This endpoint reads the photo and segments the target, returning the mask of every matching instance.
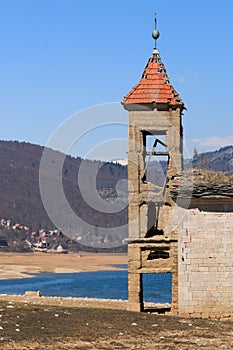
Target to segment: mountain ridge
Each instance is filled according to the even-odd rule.
[[[53,230],[57,229],[56,225],[52,222],[45,210],[41,197],[39,182],[39,171],[40,163],[45,147],[28,143],[15,141],[0,141],[0,189],[1,193],[0,210],[0,218],[10,220],[11,226],[17,223],[24,226],[25,225],[29,227],[30,231],[49,230]],[[49,150],[52,157],[51,162],[59,161],[59,158],[64,158],[64,162],[62,170],[62,177],[64,194],[71,208],[77,216],[81,218],[80,222],[88,223],[93,232],[90,232],[89,240],[93,241],[95,238],[95,233],[102,241],[107,238],[102,236],[101,228],[107,228],[110,232],[112,227],[122,227],[127,226],[127,207],[116,213],[104,213],[97,210],[85,202],[79,188],[78,179],[78,173],[81,163],[85,176],[90,177],[92,173],[96,172],[96,185],[101,198],[113,201],[117,198],[116,184],[121,180],[127,178],[127,169],[118,164],[106,163],[97,161],[83,160],[79,157],[66,156],[57,151]],[[46,176],[51,183],[56,183],[57,175],[50,171]],[[70,219],[64,216],[61,204],[58,208],[56,215],[67,221]],[[79,237],[86,230],[85,225],[80,224],[76,231]],[[121,240],[114,245],[123,245]],[[88,192],[89,188],[84,188],[84,192]],[[128,234],[125,230],[123,239]],[[72,235],[72,239],[77,239]]]
[[[24,142],[2,140],[0,143],[0,191],[1,195],[0,208],[0,219],[10,220],[12,225],[17,223],[29,227],[31,231],[47,230],[57,230],[56,226],[51,220],[45,210],[41,197],[39,182],[39,173],[40,163],[45,147]],[[120,241],[115,244],[120,245],[125,237],[127,237],[127,225],[128,221],[127,210],[127,205],[116,213],[106,212],[96,209],[83,198],[83,188],[81,192],[79,186],[78,177],[80,165],[84,174],[84,179],[91,179],[94,173],[96,174],[95,185],[97,189],[98,195],[106,204],[113,203],[119,196],[119,192],[116,185],[122,180],[127,180],[127,167],[117,163],[113,163],[89,160],[84,160],[79,157],[65,156],[60,151],[50,150],[54,163],[60,157],[64,158],[64,162],[62,170],[62,175],[63,187],[66,198],[71,208],[81,221],[87,223],[92,227],[92,231],[88,233],[91,240],[98,242],[108,242],[115,240],[109,235],[103,234],[102,230],[106,229],[110,232],[112,228],[124,228],[120,234]],[[187,168],[193,167],[197,169],[202,169],[225,172],[229,174],[233,174],[233,145],[221,148],[216,151],[199,154],[196,151],[192,159],[184,160],[184,167]],[[162,176],[162,171],[165,171],[166,165],[161,162],[160,164],[155,162],[152,167],[152,175],[156,174],[156,170],[153,166],[157,167],[157,177],[161,182]],[[82,235],[87,233],[85,225],[77,227],[77,235],[70,237],[77,241]],[[56,183],[56,175],[48,171],[47,178],[52,182]],[[91,191],[84,181],[84,191],[92,200],[92,195]],[[67,221],[61,205],[56,214]],[[127,190],[124,195],[126,198]]]

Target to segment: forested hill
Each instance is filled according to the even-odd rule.
[[[40,193],[39,184],[39,167],[42,154],[44,147],[24,142],[10,141],[0,141],[0,189],[1,193],[0,210],[0,218],[5,218],[10,220],[15,223],[22,223],[28,226],[33,230],[44,229],[55,229],[54,225],[50,220],[43,206]],[[84,167],[87,176],[91,177],[97,166],[101,169],[97,173],[96,184],[100,195],[105,199],[110,200],[116,198],[116,190],[115,185],[119,180],[127,178],[127,168],[119,164],[107,163],[103,163],[96,161],[90,161],[72,157],[66,156],[63,168],[63,182],[64,190],[67,200],[74,211],[78,215],[84,220],[97,227],[114,227],[127,223],[127,208],[115,214],[111,214],[100,213],[87,204],[83,199],[78,186],[78,173],[81,162]],[[53,155],[55,160],[61,153],[50,150]],[[52,180],[53,174],[48,174]]]
[[[54,225],[50,220],[46,212],[42,203],[39,186],[39,167],[42,154],[44,147],[23,142],[11,141],[0,141],[0,189],[1,193],[0,210],[0,218],[5,218],[10,220],[15,223],[21,223],[28,226],[33,230],[44,229],[55,229]],[[70,156],[66,156],[62,171],[63,175],[63,184],[66,197],[73,211],[85,222],[87,222],[96,227],[96,231],[99,227],[109,228],[122,226],[127,223],[127,208],[116,213],[99,212],[85,202],[78,186],[78,174],[81,163],[84,166],[86,178],[92,177],[98,166],[99,169],[96,179],[96,184],[99,194],[104,200],[111,201],[115,200],[117,196],[116,185],[120,179],[127,179],[127,166],[123,166],[119,164],[107,163],[102,163],[98,161],[83,160],[79,157],[75,158]],[[210,170],[227,172],[233,174],[233,146],[228,146],[213,152],[207,152],[203,154],[196,153],[193,159],[184,160],[185,167],[196,167]],[[54,154],[54,159],[61,153],[51,150],[51,154]],[[51,180],[53,179],[53,174],[48,174]],[[59,215],[63,215],[61,207]],[[79,231],[82,232],[82,227],[79,227]]]

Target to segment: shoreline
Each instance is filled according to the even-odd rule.
[[[0,294],[0,302],[8,302],[12,307],[16,303],[39,305],[55,306],[66,307],[93,308],[97,308],[121,310],[127,310],[127,306],[128,300],[118,299],[111,299],[91,298],[67,297],[45,296],[37,297],[24,295],[6,294]]]
[[[63,255],[59,254],[29,253],[1,253],[0,254],[0,280],[30,278],[35,274],[44,273],[74,273],[85,272],[108,271],[120,270],[123,269],[119,265],[126,265],[128,262],[128,258],[127,254],[91,253],[79,252],[81,253],[72,253]]]
[[[118,254],[114,255],[107,253],[102,254],[84,253],[72,253],[64,255],[47,254],[35,252],[37,253],[0,253],[0,280],[19,279],[28,278],[32,277],[36,274],[45,273],[76,273],[87,272],[108,271],[125,270],[118,265],[124,265],[128,263],[128,258],[127,254]],[[17,303],[53,306],[68,307],[93,308],[97,308],[121,310],[127,310],[127,300],[92,298],[70,297],[44,296],[37,296],[23,294],[19,295],[13,294],[0,294],[0,302],[7,302],[12,306]]]
[[[127,299],[113,299],[99,298],[77,297],[69,297],[47,296],[40,296],[40,297],[24,295],[6,294],[0,294],[0,302],[8,302],[11,308],[14,308],[14,304],[21,303],[25,305],[28,304],[39,305],[54,306],[58,307],[83,308],[105,309],[122,310],[127,311],[128,301]],[[156,309],[166,308],[168,309],[172,306],[168,303],[165,304],[149,302],[144,302],[144,307],[152,312],[151,307],[156,313]],[[170,312],[167,316],[173,316]]]

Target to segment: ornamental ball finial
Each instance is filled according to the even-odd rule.
[[[154,29],[152,33],[152,36],[154,40],[157,40],[159,38],[160,34],[158,30],[156,29]]]

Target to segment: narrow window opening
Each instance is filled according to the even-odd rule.
[[[168,259],[170,257],[169,252],[168,252],[163,249],[157,249],[157,250],[150,252],[147,259],[148,260],[164,259]]]
[[[143,182],[149,182],[156,186],[155,187],[154,192],[158,192],[160,186],[160,190],[165,187],[167,176],[167,171],[169,160],[169,155],[166,143],[166,135],[157,135],[149,133],[146,133],[144,137],[144,169],[142,177]],[[157,185],[159,187],[156,189]]]

